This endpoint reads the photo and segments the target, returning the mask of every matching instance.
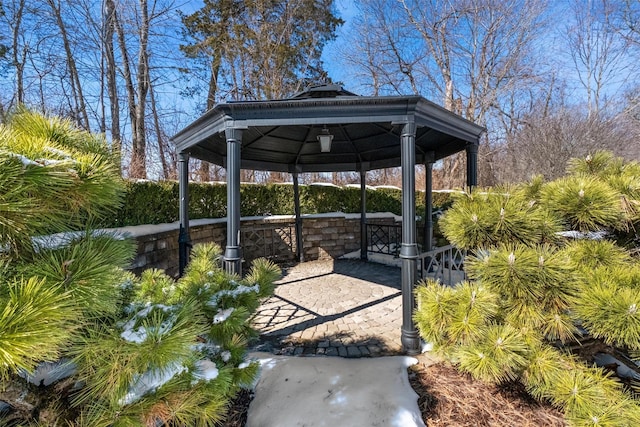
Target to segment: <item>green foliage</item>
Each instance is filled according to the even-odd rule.
[[[518,378],[535,398],[548,400],[565,412],[567,421],[573,426],[638,426],[640,410],[637,400],[622,389],[619,382],[581,360],[558,349],[563,343],[577,339],[579,327],[587,330],[593,337],[634,357],[640,357],[640,264],[637,257],[637,215],[640,204],[640,166],[635,162],[626,162],[607,153],[598,152],[584,159],[573,159],[569,165],[570,176],[546,183],[539,176],[522,185],[463,194],[457,197],[440,222],[445,236],[454,244],[470,250],[464,267],[472,281],[448,288],[434,282],[423,283],[417,290],[419,307],[414,316],[422,337],[431,342],[463,370],[487,382],[502,382]],[[471,288],[491,296],[495,304],[485,317],[475,315],[465,308],[463,296]]]
[[[621,195],[622,215],[621,222],[618,226],[619,229],[634,229],[640,222],[640,165],[637,161],[629,162],[625,162],[624,159],[615,157],[609,152],[599,151],[582,159],[573,159],[569,165],[569,169],[572,173],[592,176],[606,183]]]
[[[534,397],[540,400],[548,398],[551,394],[558,374],[563,371],[574,369],[578,364],[573,358],[562,353],[556,348],[543,344],[540,340],[531,346],[530,350],[528,363],[522,374],[522,381],[530,394]]]
[[[10,250],[23,253],[31,247],[31,240],[24,237],[72,230],[82,230],[88,222],[103,221],[112,215],[119,206],[122,187],[122,180],[105,141],[87,132],[76,130],[69,122],[21,110],[14,114],[6,125],[0,126],[0,234],[3,244],[8,244]]]
[[[574,175],[593,175],[601,178],[605,178],[613,173],[616,174],[622,169],[624,162],[622,158],[615,158],[611,152],[603,151],[597,151],[594,153],[589,155],[584,158],[574,158],[569,160],[567,167],[568,173]]]
[[[31,233],[38,234],[45,234],[55,230],[66,229],[67,225],[64,220],[64,207],[55,206],[55,201],[59,192],[64,190],[72,185],[73,178],[50,167],[43,167],[24,163],[12,153],[0,153],[0,235],[4,244],[8,245],[12,250],[19,251],[18,245],[30,247],[31,241],[23,238]],[[4,140],[3,136],[0,128],[0,139]]]
[[[165,223],[177,221],[179,204],[178,183],[174,181],[153,182],[147,181],[132,182],[128,180],[122,206],[114,215],[100,221],[99,226],[107,228],[132,225]],[[292,215],[294,211],[293,186],[289,184],[241,184],[241,216]],[[300,185],[301,213],[306,214],[336,212],[355,213],[360,211],[360,192],[359,188],[310,185]],[[207,183],[189,183],[189,214],[191,219],[206,218],[220,218],[226,216],[226,185]],[[401,215],[401,191],[396,189],[380,188],[375,190],[367,189],[367,212],[389,212]],[[448,207],[451,202],[451,194],[434,192],[433,203],[435,209]],[[424,193],[416,191],[416,210],[420,215],[424,215]]]
[[[640,314],[638,309],[640,305],[640,288],[633,288],[620,281],[621,275],[616,275],[612,270],[600,269],[595,272],[594,276],[582,290],[579,301],[575,307],[575,312],[582,320],[583,324],[595,337],[602,338],[606,343],[630,348],[636,351],[640,351]]]
[[[134,248],[131,241],[118,240],[106,235],[92,235],[88,233],[79,238],[68,241],[62,247],[41,249],[28,264],[21,265],[16,269],[23,275],[31,274],[46,279],[48,283],[58,286],[68,292],[80,309],[88,316],[102,316],[115,313],[117,300],[120,290],[119,285],[122,281],[124,276],[123,269],[127,267],[134,254]]]
[[[457,306],[454,290],[445,286],[440,286],[438,282],[432,280],[428,280],[421,283],[416,289],[417,300],[419,309],[414,313],[414,319],[422,337],[429,342],[433,342],[436,347],[441,347],[449,343],[447,331],[449,324],[455,313]]]
[[[566,245],[563,250],[571,262],[573,267],[582,270],[584,274],[588,274],[598,267],[607,267],[611,268],[627,266],[632,260],[627,251],[622,248],[611,241],[605,240],[577,240]]]
[[[223,271],[219,265],[220,249],[216,244],[196,245],[184,276],[176,281],[156,270],[147,271],[133,282],[133,298],[123,318],[108,327],[97,328],[89,333],[76,350],[81,380],[87,384],[77,396],[76,405],[88,408],[87,419],[94,425],[122,425],[151,422],[180,423],[188,425],[211,425],[223,417],[226,404],[241,387],[252,383],[257,372],[257,364],[245,362],[246,342],[253,332],[246,321],[258,306],[259,298],[270,295],[275,280],[281,275],[279,268],[265,260],[257,260],[244,281]],[[200,393],[199,398],[189,396]]]
[[[45,116],[22,110],[12,116],[0,138],[0,147],[6,155],[21,155],[33,161],[24,168],[41,167],[69,183],[57,189],[51,188],[41,190],[49,192],[56,191],[56,198],[52,200],[53,204],[65,209],[67,220],[74,220],[71,226],[78,225],[78,221],[85,221],[87,217],[100,220],[106,218],[119,207],[122,185],[119,168],[115,162],[115,157],[104,140],[87,132],[76,129],[70,121]],[[38,200],[44,196],[37,195]]]
[[[483,192],[477,190],[457,196],[453,205],[440,220],[440,227],[451,243],[461,248],[468,249],[493,246],[501,243],[506,244],[512,242],[531,244],[551,239],[554,232],[559,231],[557,224],[546,216],[544,211],[525,197],[525,193],[506,189],[496,189],[495,192]]]
[[[140,376],[151,369],[168,371],[177,365],[188,363],[193,356],[193,352],[190,347],[194,342],[194,338],[204,331],[203,321],[192,313],[193,305],[186,304],[179,307],[157,305],[151,305],[134,312],[121,328],[98,328],[90,330],[87,337],[82,340],[77,350],[77,361],[80,367],[79,378],[88,384],[79,392],[77,404],[102,400],[107,406],[115,408],[122,407],[131,385]]]
[[[246,216],[254,216],[273,215],[290,214],[294,212],[294,207],[293,186],[286,184],[245,184],[241,186],[241,215]],[[223,198],[219,199],[226,213],[226,186],[221,186],[225,193]],[[301,200],[304,200],[302,195],[305,187],[301,187]]]
[[[559,370],[555,376],[552,392],[549,397],[554,404],[564,409],[566,414],[571,418],[589,418],[594,414],[600,412],[605,408],[624,399],[624,395],[620,391],[620,384],[605,374],[599,369],[582,368],[582,369]]]
[[[147,269],[140,275],[140,285],[136,293],[136,299],[137,299],[151,303],[160,303],[169,299],[170,301],[175,293],[175,285],[173,279],[167,275],[166,275],[164,271],[157,269]]]
[[[261,297],[265,297],[272,294],[274,290],[273,285],[276,280],[282,275],[281,271],[279,267],[271,261],[263,258],[260,258],[253,261],[250,271],[245,280],[251,283],[257,283],[260,287],[258,294]]]
[[[521,244],[513,246],[502,246],[469,258],[466,267],[469,275],[500,296],[503,309],[509,322],[518,327],[541,328],[546,331],[549,338],[565,340],[572,338],[575,328],[572,321],[566,315],[577,292],[578,278],[575,272],[567,263],[567,258],[565,254],[548,245],[529,247]]]
[[[638,424],[638,405],[628,396],[624,393],[619,382],[604,374],[602,370],[588,367],[572,356],[562,353],[556,349],[545,345],[536,347],[530,358],[530,362],[523,374],[522,380],[533,397],[550,401],[565,412],[567,421],[573,426],[633,426]]]
[[[128,264],[132,254],[131,243],[115,241],[112,237],[102,236],[73,238],[71,234],[60,234],[44,239],[41,235],[89,228],[92,222],[106,218],[119,206],[122,183],[113,156],[104,140],[72,126],[70,122],[37,114],[26,110],[20,110],[11,116],[7,124],[0,126],[0,243],[3,248],[0,257],[4,268],[0,280],[0,306],[2,313],[2,374],[15,373],[17,369],[32,370],[42,360],[54,360],[63,354],[92,316],[103,316],[115,311],[114,299],[122,272],[119,268]]]
[[[426,280],[417,289],[417,296],[419,307],[414,316],[415,320],[424,339],[433,343],[445,353],[455,345],[476,342],[484,334],[484,330],[497,313],[498,307],[498,296],[486,288],[470,282],[463,282],[455,288],[446,287],[432,280]]]
[[[178,221],[179,211],[178,183],[169,181],[161,182],[140,181],[140,182],[127,181],[124,201],[121,207],[111,220],[103,221],[100,226],[109,227],[118,227],[130,225],[147,224],[154,224]],[[199,200],[192,196],[192,201]]]
[[[177,281],[154,269],[136,278],[122,269],[130,264],[134,249],[131,242],[92,229],[95,224],[105,222],[119,206],[124,183],[119,179],[113,155],[102,139],[73,128],[66,122],[20,110],[6,126],[0,126],[0,327],[0,376],[3,388],[12,392],[1,397],[12,405],[38,405],[34,415],[43,414],[60,425],[101,426],[178,425],[213,425],[222,421],[229,401],[241,387],[254,381],[258,365],[245,362],[246,342],[253,333],[247,321],[262,297],[269,296],[281,271],[266,260],[258,260],[245,280],[228,274],[219,267],[220,248],[214,245],[196,246],[186,275]],[[48,386],[30,387],[23,378],[43,363],[63,358],[74,357],[78,388],[70,392],[67,387]],[[177,189],[174,184],[128,184],[148,205],[142,210],[156,214],[166,206],[151,204],[159,192],[176,199],[172,205],[177,211]],[[215,203],[199,193],[198,206]],[[19,420],[26,425],[44,422],[43,418]]]
[[[611,227],[617,228],[622,217],[620,193],[604,182],[594,177],[577,175],[559,179],[544,186],[541,193],[541,202],[547,206],[550,211],[560,216],[565,224],[572,230],[586,231],[594,231]]]
[[[56,287],[50,286],[42,279],[32,277],[28,279],[19,278],[3,283],[0,289],[0,364],[0,379],[6,380],[8,374],[24,370],[30,373],[41,360],[54,360],[58,358],[77,326],[76,321],[77,311],[68,294],[63,293]]]
[[[529,346],[524,337],[519,331],[508,324],[492,324],[487,327],[481,337],[475,342],[459,346],[454,353],[461,369],[469,373],[475,378],[492,383],[498,383],[518,378],[521,371],[527,366],[527,356],[529,352]]]
[[[335,13],[331,2],[301,1],[294,8],[285,0],[272,0],[268,2],[249,2],[234,0],[218,1],[206,0],[200,9],[181,17],[189,42],[181,46],[181,50],[190,58],[199,58],[211,64],[212,82],[209,88],[209,109],[213,101],[222,96],[218,92],[235,94],[236,98],[265,99],[277,99],[292,95],[302,87],[328,79],[321,58],[324,45],[335,37],[335,31],[343,22]],[[228,77],[234,74],[243,78]],[[243,64],[240,71],[238,63]]]

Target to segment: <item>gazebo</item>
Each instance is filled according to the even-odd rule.
[[[415,164],[424,164],[426,169],[426,217],[425,248],[430,251],[432,244],[431,202],[431,171],[436,161],[465,150],[467,160],[467,186],[475,186],[477,182],[477,155],[480,136],[485,129],[417,95],[405,96],[358,96],[335,85],[324,85],[311,88],[288,99],[261,101],[243,101],[218,104],[172,138],[179,152],[180,242],[180,271],[186,266],[190,241],[188,210],[188,164],[191,156],[226,168],[227,192],[227,242],[223,257],[224,265],[228,272],[241,273],[242,249],[240,239],[240,169],[288,172],[293,176],[297,242],[302,238],[298,183],[299,173],[350,171],[360,172],[361,179],[361,257],[366,258],[365,224],[366,216],[366,171],[400,166],[402,170],[402,241],[400,250],[403,315],[401,338],[404,350],[411,355],[420,352],[420,339],[412,317],[415,306],[414,290],[417,274],[418,247],[416,237],[415,188]],[[298,258],[303,255],[298,244]]]

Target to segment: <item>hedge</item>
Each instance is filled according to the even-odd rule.
[[[179,220],[179,200],[178,183],[174,181],[153,182],[149,181],[128,181],[123,205],[112,218],[101,225],[103,227],[119,227],[131,225],[166,223]],[[289,215],[294,213],[293,185],[289,184],[241,184],[241,216]],[[300,185],[301,210],[303,214],[334,212],[356,213],[360,211],[360,188],[311,185]],[[218,218],[226,216],[226,188],[225,184],[189,183],[189,215],[191,219],[204,218]],[[390,212],[401,215],[401,191],[395,188],[367,189],[367,212]],[[451,203],[449,193],[437,193],[432,194],[435,209],[445,207]],[[416,192],[416,214],[424,217],[424,192]]]

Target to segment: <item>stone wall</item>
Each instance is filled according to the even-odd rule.
[[[303,215],[303,250],[305,260],[332,259],[360,249],[360,214],[328,213],[330,214]],[[245,263],[258,257],[266,256],[277,261],[292,261],[296,259],[295,217],[286,216],[249,217],[241,219],[241,241]],[[175,223],[126,227],[114,230],[135,239],[137,243],[137,255],[131,266],[131,271],[137,274],[148,268],[164,269],[169,275],[176,276],[178,272],[178,245],[179,223]],[[192,244],[214,242],[224,248],[226,244],[226,218],[219,219],[200,219],[190,221],[190,233]],[[401,218],[390,213],[367,214],[367,222],[398,224]]]

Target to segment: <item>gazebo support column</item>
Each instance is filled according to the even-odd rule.
[[[227,165],[226,169],[227,191],[227,243],[224,254],[223,261],[225,270],[230,273],[241,274],[241,269],[242,253],[240,243],[240,170],[242,129],[227,127],[225,133],[227,144]]]
[[[360,256],[361,260],[367,260],[368,256],[368,247],[366,231],[366,171],[363,167],[360,172],[360,211],[361,215],[360,222]]]
[[[415,145],[416,127],[415,122],[404,123],[401,136],[402,199],[402,242],[399,256],[402,260],[401,273],[402,303],[403,322],[401,329],[401,339],[404,351],[408,354],[418,354],[420,350],[420,339],[413,318],[413,312],[416,306],[414,292],[417,274],[417,264],[418,252],[416,240],[415,205]]]
[[[189,218],[188,214],[189,198],[188,184],[189,182],[189,154],[181,151],[178,156],[179,191],[179,215],[180,225],[178,241],[179,253],[179,275],[182,276],[188,262],[191,243],[189,231]]]
[[[299,262],[305,262],[304,253],[302,231],[302,224],[300,204],[299,181],[298,173],[294,172],[292,175],[293,180],[294,202],[295,224],[296,248],[296,257]]]
[[[473,187],[477,186],[478,176],[477,172],[478,152],[479,143],[468,143],[466,147],[467,179],[467,186],[469,189]]]

